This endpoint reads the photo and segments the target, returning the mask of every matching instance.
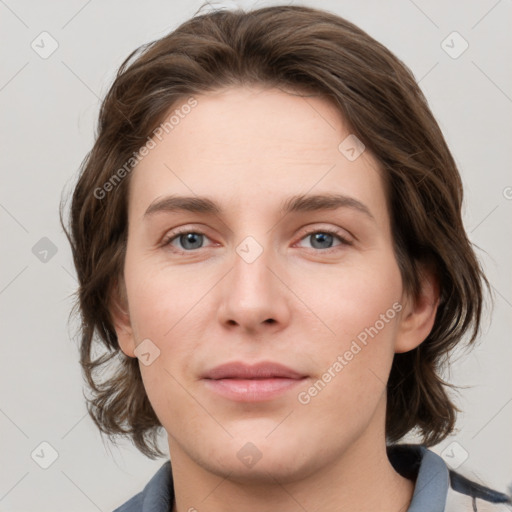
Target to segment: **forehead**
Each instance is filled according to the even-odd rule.
[[[336,192],[351,196],[365,203],[372,203],[374,209],[385,208],[385,200],[378,161],[367,151],[351,162],[340,149],[340,144],[351,134],[350,129],[332,103],[318,96],[301,96],[274,89],[251,87],[237,87],[195,96],[196,105],[173,118],[177,121],[153,141],[157,144],[132,170],[130,208],[139,217],[155,198],[171,194],[211,196],[238,206],[269,203],[275,199],[281,205],[283,198],[297,194]],[[185,104],[187,100],[173,105],[165,119]]]

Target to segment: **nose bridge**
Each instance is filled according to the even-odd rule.
[[[248,306],[255,307],[269,299],[268,295],[274,287],[271,282],[272,274],[269,269],[272,265],[273,257],[268,239],[262,240],[262,236],[259,237],[260,242],[253,236],[247,236],[235,248],[235,255],[233,260],[234,270],[233,268],[231,288],[233,292],[230,296],[236,296]]]
[[[235,323],[246,328],[253,329],[271,319],[275,322],[284,322],[287,317],[286,297],[284,295],[285,290],[279,279],[274,275],[276,263],[276,258],[272,251],[272,245],[269,233],[255,236],[247,236],[234,248],[233,267],[226,282],[222,298],[222,305],[219,309],[223,322]]]

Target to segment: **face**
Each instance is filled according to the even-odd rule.
[[[384,187],[377,162],[367,149],[354,160],[360,148],[343,141],[351,134],[333,105],[318,97],[300,97],[276,89],[232,88],[196,97],[197,105],[160,139],[131,173],[128,240],[124,271],[126,315],[116,316],[116,328],[122,349],[129,356],[146,354],[139,364],[148,397],[168,435],[171,458],[191,462],[220,476],[232,472],[232,478],[264,478],[270,473],[283,482],[301,478],[337,460],[356,446],[370,448],[376,443],[384,443],[385,387],[395,352],[410,350],[422,341],[430,329],[412,329],[414,313],[409,307],[394,254]],[[301,378],[242,381],[238,379],[210,380],[203,378],[213,368],[228,362],[256,363],[275,362],[294,370]],[[195,208],[169,201],[169,196],[196,198]],[[216,208],[198,207],[198,199],[209,199]]]

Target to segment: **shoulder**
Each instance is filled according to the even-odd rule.
[[[450,469],[449,472],[450,485],[447,495],[445,512],[458,512],[462,510],[485,512],[504,512],[510,508],[505,506],[512,504],[510,496],[476,482],[455,471]]]
[[[172,474],[170,461],[168,460],[162,465],[149,481],[141,492],[135,495],[119,507],[112,512],[169,512],[171,509],[171,504],[174,498]]]
[[[449,468],[441,457],[423,445],[415,444],[397,444],[388,446],[388,456],[396,471],[405,477],[415,481],[415,488],[408,512],[423,512],[435,510],[441,512],[504,512],[511,509],[505,506],[512,504],[511,496],[478,483],[456,471]]]
[[[143,492],[141,491],[123,504],[119,507],[112,512],[138,512],[142,511]]]

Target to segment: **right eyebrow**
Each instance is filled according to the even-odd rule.
[[[163,198],[152,202],[145,212],[144,217],[147,217],[159,212],[187,211],[197,213],[220,214],[221,210],[215,202],[205,197],[181,196],[167,196]]]

